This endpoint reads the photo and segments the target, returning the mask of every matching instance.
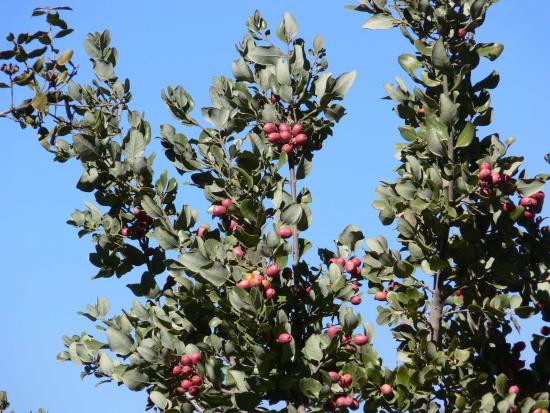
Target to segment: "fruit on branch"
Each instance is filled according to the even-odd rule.
[[[362,301],[361,297],[359,296],[353,296],[350,301],[351,303],[351,304],[355,305],[359,305]]]
[[[269,300],[272,299],[274,299],[276,296],[276,290],[272,288],[267,288],[264,293],[264,297]]]
[[[329,371],[328,374],[330,377],[332,382],[334,383],[338,383],[340,379],[340,374],[334,371]]]
[[[342,374],[339,380],[340,387],[350,387],[353,381],[353,379],[351,375],[349,374]]]
[[[285,332],[278,335],[277,342],[281,344],[287,344],[291,342],[292,340],[292,336],[288,333]]]
[[[262,128],[264,132],[268,134],[278,132],[278,128],[277,127],[274,123],[270,122],[269,122],[265,124],[264,124],[263,128]]]
[[[233,202],[232,199],[228,198],[226,198],[222,200],[221,205],[227,209],[228,209],[232,206]]]
[[[278,234],[281,238],[286,239],[291,237],[293,233],[292,229],[288,227],[282,227],[278,229]]]
[[[335,326],[330,326],[327,330],[327,335],[332,339],[340,330],[341,329]]]
[[[461,27],[457,29],[456,34],[459,39],[464,39],[466,36],[468,32],[468,31],[465,27]]]
[[[356,272],[356,265],[354,261],[352,260],[348,260],[345,264],[344,268],[348,273],[353,274]]]
[[[172,369],[172,376],[178,376],[182,374],[182,366],[178,365],[175,365]]]
[[[540,334],[546,336],[546,335],[550,335],[550,327],[546,326],[542,326],[540,330]]]
[[[286,144],[285,144],[281,147],[281,151],[287,153],[287,154],[291,153],[294,149],[294,145],[289,143]]]
[[[205,224],[201,224],[203,225],[200,225],[197,231],[197,235],[200,237],[203,237],[204,233],[209,229],[209,225]]]
[[[227,209],[225,206],[221,205],[215,205],[211,207],[211,212],[214,217],[223,217],[227,215]]]
[[[368,338],[366,335],[362,334],[357,334],[359,335],[354,336],[353,341],[355,344],[359,346],[364,345],[368,343]]]
[[[381,392],[384,396],[388,396],[392,394],[393,393],[393,389],[391,385],[387,384],[384,384],[380,386],[380,390]]]
[[[280,268],[278,264],[273,264],[269,266],[266,271],[266,275],[271,278],[274,278],[279,276],[280,274]]]
[[[502,204],[502,208],[504,212],[508,213],[512,213],[516,208],[515,204],[511,201],[507,201]]]
[[[387,301],[387,297],[388,293],[385,291],[379,291],[375,293],[375,300],[380,301]]]
[[[244,251],[241,246],[237,246],[232,249],[232,250],[235,255],[241,258],[245,257],[244,256]]]
[[[252,287],[252,285],[250,281],[248,280],[242,280],[238,282],[237,286],[245,290],[250,290]]]
[[[511,385],[508,389],[508,393],[510,394],[514,394],[518,395],[520,393],[520,389],[519,386],[515,385]]]
[[[278,95],[274,94],[272,94],[271,97],[271,101],[272,103],[276,103],[279,102],[280,98]]]
[[[119,231],[120,235],[124,237],[128,237],[130,233],[130,232],[129,228],[125,227],[124,227]]]
[[[187,355],[182,355],[180,359],[181,364],[184,366],[190,366],[193,364],[192,361],[191,357]]]

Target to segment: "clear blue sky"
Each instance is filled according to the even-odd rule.
[[[345,102],[349,114],[335,130],[335,136],[318,155],[308,185],[314,196],[314,226],[306,235],[317,246],[332,246],[332,241],[348,223],[355,223],[369,236],[383,234],[391,238],[391,230],[381,226],[371,205],[378,180],[394,178],[392,168],[396,166],[393,145],[399,140],[396,128],[400,120],[391,112],[391,103],[379,99],[385,94],[382,85],[397,76],[406,78],[396,61],[398,54],[412,50],[396,31],[368,32],[360,28],[366,15],[344,10],[345,1],[280,0],[276,1],[81,1],[68,1],[54,5],[71,5],[75,10],[67,17],[76,31],[64,45],[74,49],[85,79],[90,75],[81,43],[88,32],[109,28],[120,58],[119,76],[131,78],[135,98],[132,107],[145,112],[155,132],[163,122],[173,122],[160,99],[160,91],[164,86],[182,84],[191,92],[199,106],[207,104],[208,88],[213,75],[230,74],[231,63],[236,57],[234,46],[245,32],[244,21],[258,7],[272,27],[276,27],[285,11],[291,11],[299,21],[302,37],[311,40],[316,33],[324,34],[332,73],[356,69],[359,77]],[[89,194],[80,193],[74,186],[80,174],[78,162],[56,165],[38,143],[32,131],[22,131],[15,125],[0,119],[0,135],[4,143],[0,172],[4,183],[0,192],[0,215],[3,219],[0,252],[2,280],[0,292],[0,389],[9,390],[14,410],[24,412],[42,405],[51,412],[110,413],[143,411],[146,396],[111,385],[94,388],[94,380],[79,381],[79,367],[54,360],[57,352],[62,350],[61,335],[93,330],[93,325],[75,312],[101,295],[110,298],[113,312],[130,305],[132,296],[122,285],[135,281],[136,275],[123,279],[89,280],[94,270],[86,257],[93,247],[89,238],[79,240],[74,229],[64,223],[73,209],[82,207]],[[549,151],[549,135],[550,56],[547,43],[550,24],[550,2],[542,0],[518,1],[504,0],[491,9],[486,25],[477,35],[479,41],[498,41],[505,44],[505,52],[495,64],[484,64],[478,77],[497,67],[501,74],[501,86],[492,94],[497,116],[490,131],[498,131],[503,138],[513,135],[518,138],[513,153],[526,155],[526,166],[531,173],[549,171],[542,154]],[[29,17],[33,7],[43,4],[29,0],[3,1],[0,17],[0,34],[30,30],[38,23]],[[375,343],[382,355],[394,363],[389,335],[379,332]],[[366,319],[374,322],[376,311],[371,299],[360,307]],[[189,193],[184,201],[205,212],[205,204],[196,193]],[[0,94],[0,109],[7,107],[7,96]],[[534,321],[529,323],[531,330],[538,323]]]

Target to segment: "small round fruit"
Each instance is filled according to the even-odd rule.
[[[508,213],[512,213],[516,208],[515,204],[511,201],[506,201],[508,202],[503,203],[502,208],[504,212]]]
[[[359,401],[355,399],[352,399],[352,401],[349,407],[352,410],[358,410],[360,406]]]
[[[510,394],[514,394],[518,395],[520,393],[520,389],[519,386],[515,385],[511,385],[508,389],[508,393]]]
[[[303,126],[300,122],[296,123],[292,126],[291,131],[292,135],[295,136],[299,135],[303,130]]]
[[[192,376],[190,380],[191,380],[192,385],[197,386],[201,386],[202,384],[202,379],[199,375],[196,375]]]
[[[288,227],[282,227],[278,229],[278,234],[281,238],[286,239],[291,237],[293,233],[292,229]]]
[[[209,229],[209,226],[207,224],[204,224],[200,225],[197,231],[197,235],[200,237],[203,237],[204,233]]]
[[[282,333],[278,335],[277,341],[281,344],[287,344],[291,342],[292,340],[292,336],[288,333]]]
[[[535,198],[531,197],[525,197],[520,200],[520,205],[525,207],[532,206],[536,206],[537,202],[537,201]]]
[[[186,391],[193,385],[191,381],[191,380],[186,379],[181,382],[180,387]]]
[[[358,292],[360,288],[359,284],[354,282],[351,286],[353,291],[356,292]]]
[[[227,208],[222,205],[215,205],[212,209],[212,215],[215,217],[222,217],[226,215],[227,213]]]
[[[272,94],[271,98],[271,102],[274,103],[275,103],[279,102],[280,98],[278,95],[274,94]]]
[[[189,388],[188,393],[192,396],[198,396],[196,395],[200,394],[200,387],[196,386],[193,386]]]
[[[202,360],[202,356],[201,352],[196,352],[191,355],[192,364],[195,365]]]
[[[385,291],[377,291],[375,295],[375,300],[380,301],[387,301],[387,297],[388,293]]]
[[[456,34],[459,39],[464,39],[466,36],[468,32],[466,28],[462,27],[457,30]]]
[[[221,204],[227,209],[231,207],[233,203],[232,199],[228,198],[224,198],[226,199],[223,199]]]
[[[540,331],[541,335],[547,336],[545,335],[550,335],[550,327],[546,326],[542,326],[544,327],[541,327]]]
[[[264,293],[264,297],[269,300],[272,299],[273,299],[276,297],[276,293],[275,289],[271,288],[267,288]]]
[[[494,185],[499,185],[502,181],[502,179],[500,173],[496,172],[492,172],[491,175],[491,183]]]
[[[280,274],[280,268],[278,264],[273,264],[269,266],[266,271],[266,275],[271,278],[274,278],[279,276]]]
[[[270,143],[275,144],[281,142],[281,137],[280,133],[276,132],[274,132],[269,134],[268,133],[267,139]]]
[[[532,220],[534,217],[534,213],[530,211],[526,210],[523,213],[523,217],[527,219],[528,220]]]
[[[361,297],[357,296],[353,296],[350,301],[352,305],[359,305],[362,301]]]
[[[425,109],[424,107],[420,107],[417,112],[420,116],[421,115],[425,114]]]
[[[338,383],[339,379],[340,381],[340,376],[337,372],[333,371],[329,371],[328,374],[330,377],[333,383]]]
[[[264,132],[268,134],[273,133],[278,131],[277,127],[274,123],[270,122],[264,124],[263,129]]]
[[[330,326],[327,330],[327,335],[332,339],[340,330],[341,329],[335,326]]]
[[[347,407],[348,405],[347,397],[343,396],[339,396],[336,400],[336,406],[339,407]]]
[[[280,132],[280,138],[281,142],[285,143],[289,143],[290,142],[292,138],[292,134],[290,132],[286,131],[282,132]]]
[[[287,153],[287,154],[292,152],[294,149],[294,145],[287,143],[288,144],[284,144],[281,148],[281,151]]]
[[[269,280],[265,279],[263,280],[261,280],[261,288],[265,289],[266,290],[270,288],[271,286],[271,284]]]
[[[130,233],[130,232],[129,228],[125,227],[124,227],[119,231],[120,235],[124,237],[128,237]]]
[[[482,169],[479,173],[479,179],[482,181],[486,182],[490,182],[492,178],[492,174],[490,170],[486,169]]]
[[[526,343],[522,341],[515,343],[513,347],[512,348],[513,351],[521,352],[525,350],[526,348]]]
[[[480,166],[480,171],[483,170],[491,170],[492,167],[490,163],[486,162],[483,162]]]
[[[237,285],[238,287],[248,291],[249,290],[252,288],[252,285],[250,281],[248,280],[240,280]]]
[[[299,134],[295,136],[294,141],[295,145],[299,146],[305,144],[308,140],[308,139],[307,135],[303,134]]]
[[[182,365],[185,366],[191,366],[192,364],[192,360],[190,356],[186,355],[182,355],[180,360]]]
[[[392,386],[388,384],[383,384],[380,388],[381,393],[385,396],[391,395],[393,392]]]
[[[190,366],[183,366],[182,369],[182,376],[186,377],[190,377],[192,375],[193,371],[192,367]]]
[[[176,377],[177,376],[181,375],[182,371],[182,367],[179,365],[177,365],[172,368],[172,376]]]
[[[185,394],[186,390],[181,387],[176,387],[178,388],[174,389],[174,394],[177,395],[181,396],[181,395]]]
[[[366,335],[362,334],[357,334],[359,335],[354,336],[353,341],[355,344],[359,346],[364,345],[368,343],[368,338]]]
[[[356,265],[354,261],[352,260],[348,260],[345,264],[344,269],[349,273],[355,273],[356,267]]]
[[[279,125],[278,127],[280,132],[291,132],[291,129],[287,123],[284,122],[280,124]]]
[[[339,383],[341,387],[348,387],[352,385],[353,380],[352,376],[349,374],[345,374],[340,377]]]
[[[234,254],[241,258],[245,257],[244,256],[244,252],[241,246],[237,246],[232,249],[232,250]]]

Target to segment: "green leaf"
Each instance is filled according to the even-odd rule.
[[[524,196],[529,196],[543,189],[545,182],[548,178],[542,175],[536,177],[532,179],[517,179],[516,184],[517,190]]]
[[[505,397],[507,394],[507,388],[508,380],[505,374],[500,374],[497,378],[495,383],[495,387],[497,391],[497,392],[500,396]]]
[[[467,122],[465,126],[459,135],[456,141],[455,146],[457,148],[466,147],[470,145],[472,141],[475,136],[475,127],[472,122]]]
[[[116,329],[110,326],[106,331],[107,338],[110,349],[116,354],[120,356],[126,356],[130,354],[133,348],[133,341],[130,336],[120,330]]]
[[[111,80],[115,78],[114,69],[112,63],[105,61],[101,59],[93,59],[93,70],[94,72],[100,80],[107,81]]]
[[[495,401],[493,396],[491,393],[487,393],[482,396],[480,408],[486,412],[488,413],[493,411],[493,410],[495,406]]]
[[[485,57],[492,61],[496,60],[504,50],[504,45],[497,43],[482,43],[477,45],[476,50],[480,57]]]
[[[90,161],[98,159],[101,155],[100,149],[95,146],[95,142],[93,138],[86,135],[78,134],[73,135],[73,144],[74,148],[82,161]]]
[[[151,391],[149,395],[149,397],[154,404],[158,407],[164,410],[171,407],[171,402],[161,393],[157,391]]]
[[[266,65],[275,65],[276,63],[282,55],[281,50],[274,46],[265,47],[261,46],[257,46],[252,49],[248,53],[247,57],[252,61],[259,64]]]
[[[42,113],[46,113],[47,112],[49,107],[47,95],[43,93],[38,93],[32,98],[31,103],[32,107],[38,111]]]
[[[164,216],[162,208],[149,196],[147,195],[142,195],[141,198],[141,205],[147,214],[153,218],[157,219],[161,219]]]
[[[422,67],[422,62],[419,61],[417,57],[411,54],[401,54],[398,59],[399,63],[404,70],[412,77],[416,77],[414,71]]]
[[[456,118],[458,110],[458,106],[446,95],[443,92],[440,96],[440,119],[444,124],[451,125],[453,124]]]
[[[448,55],[442,40],[440,39],[435,42],[433,47],[432,58],[433,65],[438,69],[442,69],[448,66],[450,62]]]
[[[179,248],[179,241],[178,237],[168,230],[161,226],[154,227],[154,231],[151,236],[156,239],[159,244],[162,248],[166,250],[177,249]]]
[[[208,108],[202,108],[201,112],[204,118],[209,122],[215,126],[220,129],[224,129],[227,125],[231,111],[224,108],[222,109],[210,107]]]
[[[221,263],[216,261],[208,268],[204,268],[200,270],[200,275],[215,286],[219,287],[225,284],[226,280],[229,278],[230,274],[226,267]]]
[[[282,21],[278,27],[276,33],[279,39],[284,42],[289,43],[298,35],[298,25],[294,17],[290,13],[286,12],[284,16]]]
[[[320,391],[323,385],[318,381],[314,379],[310,378],[304,378],[300,380],[299,385],[301,391],[307,398],[314,399],[318,399]]]
[[[355,80],[357,73],[355,70],[350,72],[346,72],[341,75],[337,78],[333,88],[332,89],[332,94],[337,98],[343,98],[349,90],[353,84]]]
[[[64,65],[68,63],[71,59],[73,55],[73,50],[71,49],[69,49],[63,53],[57,60],[57,63],[60,65]]]
[[[294,225],[299,222],[302,217],[303,210],[301,204],[292,204],[283,209],[281,213],[281,221],[286,224],[290,225]]]
[[[321,341],[319,335],[313,335],[308,338],[302,351],[306,359],[316,361],[321,361],[323,354],[321,347]]]
[[[233,62],[232,67],[232,71],[233,75],[237,81],[242,81],[253,82],[254,78],[253,74],[249,66],[244,60],[240,59]]]
[[[123,383],[127,385],[130,390],[137,391],[141,390],[146,387],[149,383],[149,378],[146,374],[141,372],[135,368],[128,370],[124,373],[122,379]]]
[[[388,29],[396,26],[399,24],[399,20],[395,19],[390,15],[384,14],[375,14],[365,22],[362,27],[366,29],[376,30],[381,29]]]

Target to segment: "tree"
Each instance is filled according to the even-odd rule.
[[[161,96],[173,117],[199,137],[190,137],[168,124],[160,126],[160,143],[177,172],[203,191],[218,227],[199,224],[199,213],[180,203],[177,179],[166,172],[154,175],[150,124],[131,105],[130,82],[116,77],[117,50],[111,47],[109,32],[89,34],[84,44],[97,78],[89,86],[76,83],[77,68],[71,50],[60,53],[56,42],[72,31],[59,14],[67,8],[36,9],[32,15],[45,16],[49,30],[7,37],[14,47],[0,53],[8,89],[27,85],[30,96],[0,114],[37,130],[41,144],[61,163],[76,158],[84,169],[76,187],[95,196],[84,211],[76,210],[69,220],[81,236],[91,234],[96,246],[89,259],[98,269],[96,277],[121,277],[133,269],[144,271],[140,283],[127,285],[139,299],[120,314],[110,318],[108,300],[100,298],[82,313],[106,333],[99,338],[86,333],[64,338],[65,349],[58,357],[84,366],[82,375],[148,392],[147,406],[170,412],[255,412],[270,411],[311,412],[357,410],[364,400],[364,411],[457,412],[543,412],[548,409],[549,355],[545,329],[530,342],[538,356],[527,369],[519,356],[525,343],[508,344],[507,336],[520,320],[540,312],[546,322],[550,316],[548,270],[550,234],[541,217],[545,174],[529,179],[521,169],[521,157],[506,155],[510,142],[501,142],[496,133],[480,140],[477,133],[491,122],[490,90],[499,84],[497,71],[474,84],[471,74],[483,56],[495,61],[502,50],[501,44],[474,42],[474,30],[482,24],[491,1],[369,1],[352,8],[372,15],[363,26],[374,30],[398,26],[417,52],[399,56],[399,62],[417,86],[411,93],[403,80],[385,87],[405,125],[398,128],[406,143],[398,145],[398,179],[377,187],[379,217],[386,226],[396,222],[401,249],[392,249],[383,237],[367,240],[363,258],[356,257],[365,237],[351,224],[340,235],[333,250],[319,248],[319,262],[308,265],[304,256],[313,244],[302,236],[311,224],[311,193],[302,183],[310,172],[315,154],[346,110],[339,104],[354,81],[354,71],[335,77],[325,71],[328,65],[322,38],[317,36],[310,47],[298,35],[297,22],[287,13],[275,32],[283,47],[278,47],[259,11],[247,20],[248,33],[238,47],[239,58],[232,64],[234,78],[216,77],[210,90],[211,106],[200,110],[209,127],[196,119],[193,100],[183,87],[168,87]],[[388,325],[399,344],[397,368],[384,367],[373,346],[374,329],[348,306],[361,302],[360,284],[368,283],[368,293],[381,303],[377,323]]]

